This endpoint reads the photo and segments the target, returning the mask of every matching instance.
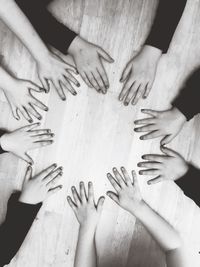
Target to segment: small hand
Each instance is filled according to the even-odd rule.
[[[21,202],[29,204],[37,204],[44,201],[46,198],[58,191],[62,188],[62,186],[57,184],[63,173],[62,172],[62,167],[57,168],[56,164],[55,163],[38,174],[36,176],[32,177],[32,170],[31,166],[28,167],[26,173],[22,188],[22,191],[19,200]]]
[[[66,100],[66,97],[64,92],[64,88],[66,88],[71,94],[75,95],[77,94],[73,87],[72,88],[71,81],[75,86],[80,86],[80,84],[79,83],[69,71],[72,71],[77,74],[77,72],[75,68],[64,61],[57,55],[53,54],[54,53],[49,52],[45,59],[43,59],[39,61],[37,61],[37,66],[38,76],[43,87],[44,89],[45,87],[46,92],[49,92],[50,88],[50,82],[52,83],[58,94],[62,100]]]
[[[133,212],[140,207],[140,203],[141,205],[143,200],[142,198],[139,187],[135,171],[132,171],[132,181],[126,170],[124,167],[121,167],[121,175],[120,172],[115,168],[113,168],[114,177],[112,174],[108,173],[107,176],[114,189],[116,190],[116,193],[111,191],[107,191],[107,195],[121,207],[126,210],[132,213]]]
[[[20,118],[19,111],[23,117],[29,122],[32,123],[33,121],[32,117],[34,117],[40,120],[42,119],[42,118],[41,114],[37,111],[35,107],[37,107],[41,109],[42,110],[47,111],[48,107],[46,106],[40,101],[34,97],[31,93],[31,91],[42,92],[44,92],[44,90],[33,83],[29,81],[16,79],[12,80],[11,88],[8,90],[4,90],[4,93],[12,111],[12,113],[15,119],[19,120]]]
[[[29,164],[33,164],[33,160],[32,159],[27,153],[27,151],[31,150],[45,146],[52,144],[53,142],[52,137],[53,139],[54,134],[51,133],[51,130],[47,129],[36,129],[40,124],[41,123],[36,123],[34,124],[22,127],[14,131],[9,133],[5,133],[0,139],[1,146],[4,150],[12,153],[24,160]]]
[[[154,154],[144,155],[143,154],[142,159],[147,160],[142,162],[138,163],[138,167],[147,168],[144,170],[140,170],[139,173],[141,175],[153,175],[154,177],[155,178],[149,180],[148,183],[149,185],[152,184],[167,180],[176,180],[184,176],[188,169],[188,166],[183,157],[176,152],[170,149],[165,147],[161,147],[161,151],[165,154],[163,155]]]
[[[98,204],[95,204],[94,195],[93,185],[90,181],[88,184],[88,192],[86,192],[85,186],[83,182],[80,182],[80,186],[79,193],[77,191],[75,187],[72,187],[72,192],[73,200],[69,195],[67,198],[69,204],[72,209],[73,210],[78,221],[81,226],[85,226],[84,225],[92,227],[96,227],[98,223],[102,210],[105,198],[104,197],[100,197],[97,203]]]
[[[136,56],[129,61],[124,70],[121,77],[120,82],[124,83],[124,85],[119,96],[119,100],[124,102],[124,105],[129,105],[130,101],[134,106],[138,102],[140,98],[145,98],[148,96],[153,84],[155,78],[158,62],[161,56],[161,52],[159,49],[149,46],[145,45],[141,52]]]
[[[77,69],[85,83],[91,88],[91,87],[95,88],[98,92],[103,92],[104,94],[106,93],[108,88],[109,88],[109,81],[104,67],[102,63],[102,59],[110,63],[113,63],[114,61],[103,49],[98,46],[95,45],[84,40],[78,36],[77,36],[69,47],[68,52],[73,56]]]
[[[151,115],[151,117],[135,121],[134,123],[137,125],[144,125],[134,129],[137,132],[149,132],[146,134],[141,136],[140,139],[143,140],[151,139],[159,137],[164,136],[164,137],[161,142],[162,146],[172,141],[178,134],[181,130],[186,120],[185,116],[176,108],[174,107],[170,109],[165,111],[156,111],[148,109],[144,109],[140,111],[146,114]]]

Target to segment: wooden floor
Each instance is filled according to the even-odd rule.
[[[9,266],[22,267],[72,267],[78,231],[78,224],[66,201],[66,196],[70,191],[71,185],[77,185],[80,180],[86,181],[90,180],[94,182],[97,197],[105,193],[110,187],[105,175],[114,166],[119,167],[123,165],[129,169],[137,169],[136,165],[142,154],[152,152],[159,152],[159,140],[147,141],[140,141],[137,134],[133,132],[133,120],[141,117],[140,108],[147,108],[164,109],[169,106],[169,102],[177,92],[179,87],[190,73],[200,62],[200,0],[188,0],[185,11],[170,47],[169,53],[161,60],[153,89],[148,99],[140,101],[137,106],[124,107],[117,99],[121,86],[119,82],[120,75],[126,63],[130,58],[140,47],[144,41],[149,30],[156,6],[157,0],[60,0],[54,2],[51,8],[61,20],[88,40],[100,45],[114,57],[116,63],[105,66],[109,76],[111,87],[106,95],[99,95],[94,90],[88,89],[83,82],[76,97],[68,95],[66,102],[60,102],[53,89],[49,95],[41,95],[41,99],[49,105],[50,109],[43,121],[43,126],[50,128],[56,135],[56,141],[54,145],[32,153],[36,161],[35,170],[39,171],[54,162],[64,166],[63,188],[62,192],[54,196],[45,203],[38,216],[20,251]],[[105,205],[97,235],[97,241],[100,266],[105,267],[165,267],[165,259],[158,247],[139,222],[107,199]],[[139,177],[140,185],[144,198],[173,225],[180,231],[189,248],[194,255],[191,259],[191,266],[199,266],[200,258],[200,214],[199,209],[190,199],[186,198],[174,183],[167,182],[149,187],[146,183],[147,178]],[[28,52],[7,28],[1,23],[0,40],[0,52],[2,56],[2,64],[19,77],[35,79],[35,65]],[[0,217],[2,222],[5,216],[7,200],[14,189],[20,188],[26,164],[12,156],[7,154],[0,157]],[[200,166],[200,143],[199,139],[200,129],[198,116],[188,124],[170,146],[180,152],[184,157]],[[0,126],[11,130],[25,124],[25,121],[17,122],[13,119],[4,98],[1,96],[0,115]]]

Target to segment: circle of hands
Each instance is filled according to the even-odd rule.
[[[113,63],[114,61],[109,54],[100,47],[84,40],[78,36],[73,42],[68,51],[68,56],[64,55],[55,50],[50,51],[45,59],[38,60],[36,63],[37,69],[37,75],[40,81],[40,85],[30,81],[13,78],[9,86],[4,89],[4,93],[12,112],[14,118],[18,120],[22,117],[32,124],[19,128],[12,132],[8,132],[3,135],[0,140],[3,150],[10,152],[24,160],[29,164],[34,164],[33,160],[28,153],[28,151],[53,144],[54,135],[50,129],[38,129],[40,123],[33,123],[34,119],[42,120],[41,111],[48,111],[48,107],[40,100],[36,96],[36,94],[47,93],[54,88],[61,99],[66,101],[66,91],[74,96],[78,93],[74,87],[79,87],[80,84],[74,75],[79,74],[88,87],[93,88],[99,93],[106,94],[109,88],[109,80],[104,66],[104,62]],[[138,172],[141,175],[150,175],[154,177],[148,181],[149,185],[166,180],[176,180],[185,174],[188,168],[187,164],[183,158],[176,152],[164,146],[170,142],[177,136],[183,127],[186,121],[185,117],[177,108],[173,107],[168,110],[160,111],[148,109],[142,109],[141,112],[149,117],[134,121],[136,133],[142,133],[140,139],[145,140],[162,137],[161,144],[161,154],[148,154],[142,156],[143,161],[138,163],[138,167],[144,168]],[[120,81],[123,85],[119,95],[119,99],[125,106],[138,104],[138,100],[147,98],[152,88],[156,73],[157,67],[161,54],[157,52],[153,51],[151,47],[144,46],[140,53],[130,60],[123,71]],[[108,191],[107,195],[120,206],[129,211],[137,209],[143,201],[140,192],[135,172],[132,170],[132,177],[130,177],[123,166],[120,173],[115,167],[112,174],[106,175],[116,192]],[[56,168],[55,164],[32,178],[32,170],[30,166],[28,167],[23,185],[21,199],[28,201],[28,195],[33,195],[36,191],[34,203],[44,200],[49,194],[61,189],[61,185],[56,185],[62,175],[62,167]],[[89,182],[87,191],[83,182],[81,181],[79,191],[74,187],[72,187],[72,193],[73,199],[69,196],[67,199],[77,218],[80,224],[84,221],[93,221],[96,226],[103,207],[104,197],[100,197],[96,204],[94,197],[93,184]],[[130,199],[132,205],[130,208]]]

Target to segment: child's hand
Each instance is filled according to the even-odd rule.
[[[64,88],[66,88],[71,94],[75,95],[77,94],[73,87],[72,88],[71,82],[77,86],[81,86],[80,85],[79,83],[69,71],[69,70],[75,72],[73,73],[77,73],[76,69],[72,66],[63,61],[59,56],[49,52],[45,59],[39,60],[37,62],[37,66],[38,76],[43,86],[44,89],[45,87],[46,92],[49,92],[50,86],[50,82],[52,83],[61,99],[66,101],[66,97],[64,92]]]
[[[137,132],[149,132],[146,134],[141,136],[140,139],[143,140],[151,139],[163,136],[166,136],[162,139],[161,144],[163,145],[167,144],[175,138],[181,130],[186,120],[185,116],[176,108],[174,106],[172,109],[164,111],[156,111],[148,109],[144,109],[140,111],[146,114],[151,115],[151,117],[135,121],[134,123],[137,125],[144,125],[134,129]]]
[[[126,170],[124,167],[121,167],[121,175],[120,172],[115,168],[113,168],[114,177],[112,174],[108,173],[107,176],[110,182],[116,191],[116,193],[111,191],[107,191],[107,195],[121,207],[126,210],[132,213],[133,213],[139,208],[143,201],[140,191],[135,171],[132,171],[132,181]]]
[[[36,123],[34,124],[25,126],[18,129],[14,131],[9,133],[5,133],[0,139],[0,143],[3,150],[10,152],[14,154],[24,160],[29,164],[33,164],[33,160],[32,159],[27,153],[27,151],[49,145],[53,143],[53,138],[54,134],[51,133],[51,130],[47,129],[36,129],[40,124],[41,123]]]
[[[148,95],[152,87],[155,78],[158,62],[161,56],[161,52],[159,49],[149,46],[145,45],[141,52],[136,56],[129,61],[124,70],[121,77],[120,82],[124,83],[124,85],[119,96],[119,100],[124,102],[124,105],[129,105],[130,101],[134,106],[140,98],[146,98]]]
[[[106,93],[108,88],[109,88],[109,81],[106,72],[102,63],[102,59],[110,63],[113,63],[114,61],[103,49],[95,45],[84,40],[78,36],[73,40],[73,41],[68,50],[69,54],[73,56],[77,69],[80,74],[82,78],[89,87],[93,87],[94,88],[99,92],[103,92],[104,94]]]
[[[45,199],[62,188],[62,186],[57,184],[63,173],[62,172],[62,167],[56,168],[57,166],[58,165],[54,164],[49,167],[32,178],[32,170],[31,166],[28,167],[26,173],[22,188],[22,191],[19,200],[21,202],[29,204],[37,204],[44,201]]]
[[[73,200],[69,195],[67,198],[68,202],[70,206],[73,210],[77,219],[80,224],[81,228],[82,227],[84,226],[89,227],[87,226],[96,228],[97,225],[101,214],[105,198],[104,197],[100,197],[96,205],[95,203],[93,186],[92,182],[88,182],[88,192],[86,192],[85,186],[83,182],[80,182],[80,186],[79,193],[77,191],[75,187],[72,187],[72,192]]]
[[[174,151],[170,149],[165,147],[161,147],[161,151],[165,154],[163,155],[155,155],[151,154],[147,155],[143,155],[142,158],[147,161],[138,163],[138,166],[141,167],[146,168],[146,170],[141,170],[140,169],[139,174],[144,175],[152,175],[156,177],[148,181],[148,184],[153,184],[166,180],[176,180],[183,176],[184,176],[188,169],[188,166],[184,159],[179,154]]]
[[[36,107],[40,108],[42,110],[46,111],[49,109],[43,103],[34,97],[31,93],[31,91],[40,92],[44,92],[44,90],[33,83],[29,81],[16,79],[12,79],[12,83],[10,85],[8,89],[7,87],[5,91],[3,87],[5,96],[9,104],[12,111],[12,113],[15,119],[19,120],[20,118],[19,112],[28,122],[32,123],[33,121],[33,117],[37,118],[39,120],[43,119],[42,118],[41,114],[37,111]]]

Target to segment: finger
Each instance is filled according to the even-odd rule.
[[[132,70],[132,62],[129,62],[126,66],[122,73],[122,75],[120,79],[120,82],[124,82],[128,77],[130,74]]]
[[[141,85],[139,86],[137,91],[136,91],[134,99],[132,101],[132,105],[136,105],[138,102],[141,97],[142,99],[142,96],[145,90],[145,86],[143,84],[139,84]]]
[[[92,182],[89,182],[88,185],[88,202],[93,203],[94,203],[95,199],[94,201],[94,190]]]
[[[123,178],[117,169],[117,168],[114,167],[113,170],[113,174],[114,172],[115,179],[121,187],[124,187],[125,186],[125,182]]]
[[[31,104],[35,105],[36,106],[42,110],[47,111],[48,111],[48,107],[45,105],[40,101],[34,97],[32,96]]]
[[[44,87],[45,93],[48,93],[50,89],[50,85],[48,79],[44,78],[45,77],[38,76],[39,79],[42,86],[43,89]]]
[[[98,71],[93,71],[92,74],[97,83],[100,90],[105,94],[107,91],[107,89],[103,81],[101,76]]]
[[[42,141],[35,141],[32,145],[32,149],[35,149],[43,147],[50,145],[55,141],[51,140],[44,140]]]
[[[97,203],[97,209],[98,213],[101,213],[103,209],[103,206],[105,201],[105,197],[100,197]]]
[[[139,173],[141,175],[159,175],[160,173],[160,171],[156,169],[150,169],[146,170],[140,170]]]
[[[57,176],[61,174],[62,176],[63,169],[64,168],[61,167],[57,168],[52,171],[46,176],[41,180],[44,182],[47,186],[48,184],[49,183],[54,180]]]
[[[157,130],[153,131],[145,135],[140,136],[140,140],[147,140],[152,139],[163,136],[163,134],[159,131],[158,130],[156,131]]]
[[[168,156],[173,157],[178,157],[176,156],[180,157],[180,155],[176,152],[173,150],[163,146],[160,147],[160,148],[162,152]]]
[[[32,131],[31,130],[36,128],[41,125],[40,124],[39,122],[37,123],[35,123],[21,127],[20,130],[28,131]]]
[[[141,109],[141,112],[152,116],[155,117],[157,117],[158,116],[160,112],[158,111],[157,111],[150,109]]]
[[[29,103],[29,106],[26,106],[26,111],[27,109],[28,113],[33,115],[36,119],[41,120],[42,118],[41,113],[40,115],[31,103]]]
[[[32,136],[32,141],[33,143],[47,141],[53,140],[51,139],[55,136],[54,135],[53,133],[48,133],[44,134],[41,134]]]
[[[154,80],[151,82],[147,83],[143,96],[144,99],[147,98],[152,88],[154,81]]]
[[[142,159],[146,160],[160,162],[161,164],[166,156],[157,154],[146,154],[142,156]]]
[[[62,177],[63,173],[62,171],[60,172],[59,173],[55,171],[54,176],[55,174],[54,178],[51,179],[46,185],[48,189],[52,189],[57,184],[61,177]]]
[[[64,101],[66,100],[66,96],[65,96],[63,88],[61,82],[57,80],[53,80],[55,81],[52,81],[54,87],[56,91],[60,98]]]
[[[104,64],[100,64],[100,66],[98,66],[97,71],[98,73],[101,78],[101,80],[103,84],[106,89],[106,92],[109,87],[109,80],[105,69],[103,65]]]
[[[70,72],[66,71],[63,75],[65,79],[71,82],[78,87],[80,87],[80,84],[76,78],[74,78],[74,77]]]
[[[166,136],[161,140],[161,145],[163,146],[171,142],[175,137],[173,134],[170,134]]]
[[[114,61],[114,60],[107,52],[106,53],[104,49],[103,51],[103,49],[99,47],[97,51],[100,57],[101,57],[105,60],[110,63],[113,63]]]
[[[134,124],[139,125],[151,124],[155,124],[156,121],[155,118],[144,118],[146,119],[142,119],[134,121]]]
[[[115,202],[119,205],[119,199],[117,194],[111,191],[108,191],[106,194]]]
[[[89,81],[93,88],[94,88],[98,91],[100,91],[101,90],[99,86],[92,73],[93,72],[88,72],[87,75],[87,77]]]
[[[55,163],[51,165],[37,175],[37,178],[41,180],[45,179],[45,177],[47,177],[54,169],[55,171],[56,166],[57,168],[57,163],[56,165]]]
[[[48,192],[48,196],[50,196],[56,193],[62,189],[62,185],[60,185],[54,188],[51,188]]]
[[[152,161],[147,161],[145,162],[140,162],[136,165],[139,167],[145,168],[156,169],[160,169],[161,165],[161,163],[160,162]]]
[[[135,81],[133,81],[133,80],[129,78],[128,81],[127,79],[123,87],[119,96],[119,100],[122,101],[123,101],[123,100],[127,94],[128,94],[131,89],[131,88]],[[127,105],[126,103],[123,104]]]
[[[128,173],[124,167],[121,167],[122,175],[123,173],[124,180],[127,185],[130,184],[128,185],[132,184],[130,177]]]
[[[28,152],[26,152],[22,154],[19,154],[19,157],[23,160],[27,162],[28,164],[33,165],[34,163],[33,159],[26,153]]]
[[[121,190],[121,188],[119,184],[118,183],[110,173],[109,174],[108,172],[107,177],[113,187],[116,191],[118,194]]]
[[[131,87],[125,98],[124,102],[124,106],[125,105],[127,106],[130,102],[133,98],[134,100],[134,98],[137,93],[138,87],[139,89],[139,84],[136,82],[134,82]]]
[[[87,198],[86,193],[85,186],[83,182],[80,182],[79,187],[80,185],[80,196],[82,203],[86,203],[87,202]]]
[[[70,196],[67,196],[67,200],[69,205],[72,209],[75,213],[77,210],[77,208],[76,204],[75,204]]]
[[[153,124],[148,124],[150,125],[141,126],[143,127],[134,128],[134,131],[137,132],[146,132],[157,131],[158,130],[157,127],[158,129],[157,125]]]
[[[71,190],[72,190],[72,194],[73,198],[74,201],[77,206],[80,206],[81,202],[80,196],[79,195],[75,187],[73,186]]]
[[[32,175],[32,167],[30,166],[28,166],[26,170],[26,171],[23,183],[25,183],[31,179]]]
[[[84,72],[80,73],[80,74],[82,78],[89,88],[92,88],[92,85],[91,85],[85,72]]]
[[[41,129],[39,130],[31,130],[30,132],[31,136],[35,136],[45,134],[50,134],[51,133],[51,129]]]
[[[64,86],[71,94],[75,96],[76,94],[77,96],[77,92],[76,91],[68,80],[64,77],[63,78],[60,82],[61,86],[63,87]]]
[[[27,81],[27,88],[37,92],[44,92],[45,91],[44,88],[42,88],[36,84],[31,81]]]
[[[20,120],[20,117],[18,113],[18,108],[15,106],[10,102],[9,102],[13,117],[17,120]]]
[[[34,122],[33,121],[33,120],[27,111],[25,107],[22,107],[20,110],[21,113],[24,118],[30,123]]]
[[[161,175],[158,175],[158,176],[154,178],[147,181],[148,186],[149,185],[158,183],[164,180]]]
[[[132,173],[133,185],[135,185],[136,187],[139,186],[138,183],[137,175],[135,171],[136,170],[132,170],[131,175]]]

